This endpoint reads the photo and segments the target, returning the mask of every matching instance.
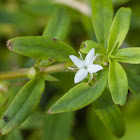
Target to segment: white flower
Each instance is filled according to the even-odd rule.
[[[74,78],[74,83],[78,83],[87,77],[88,73],[91,75],[91,80],[93,77],[93,73],[95,73],[103,69],[103,67],[102,66],[97,64],[93,64],[93,62],[97,56],[97,54],[95,57],[95,50],[93,47],[88,53],[85,58],[85,59],[84,61],[80,52],[79,52],[81,59],[80,59],[74,55],[71,55],[69,56],[70,58],[77,68],[72,68],[68,67],[68,68],[73,70],[75,69],[79,69],[76,74]]]

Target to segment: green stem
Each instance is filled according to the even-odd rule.
[[[24,68],[26,69],[21,69],[11,72],[0,73],[0,80],[16,79],[19,78],[26,78],[29,70],[29,68]],[[70,71],[69,69],[68,71],[67,65],[64,63],[60,63],[62,64],[57,64],[49,66],[45,68],[41,68],[40,71],[42,73],[46,73],[46,74],[59,72]]]
[[[14,71],[10,72],[0,73],[0,80],[6,80],[11,79],[22,78],[26,77],[27,73],[28,73],[28,69],[26,67],[25,69],[21,69]]]

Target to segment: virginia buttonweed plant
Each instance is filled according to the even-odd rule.
[[[23,87],[16,96],[11,104],[3,114],[0,121],[0,134],[4,135],[17,127],[28,118],[30,114],[37,106],[41,98],[41,95],[44,90],[45,84],[44,80],[51,81],[58,81],[58,79],[50,75],[52,73],[72,71],[77,71],[74,80],[75,86],[66,93],[53,105],[50,108],[47,112],[51,114],[74,111],[82,108],[92,103],[98,116],[106,127],[117,137],[121,137],[124,133],[125,128],[123,119],[119,108],[117,105],[123,106],[126,102],[128,91],[129,88],[132,92],[137,92],[136,88],[133,87],[134,82],[131,82],[132,74],[126,69],[124,69],[120,62],[125,63],[136,64],[140,63],[140,47],[124,48],[120,48],[128,32],[131,18],[131,9],[123,7],[119,9],[113,20],[113,8],[111,0],[92,0],[92,23],[98,43],[91,40],[83,41],[79,49],[80,59],[77,52],[68,44],[62,41],[65,38],[70,22],[69,18],[65,10],[59,9],[50,21],[44,31],[42,36],[38,36],[18,37],[8,40],[7,45],[10,51],[29,57],[35,58],[36,64],[30,69],[26,69],[11,73],[4,73],[0,75],[0,79],[9,79],[26,77],[32,79],[26,84]],[[3,118],[4,115],[6,118],[6,122]],[[77,68],[73,68],[75,64]],[[81,57],[85,55],[85,58]]]

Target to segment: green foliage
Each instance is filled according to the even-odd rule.
[[[44,129],[43,136],[42,140],[47,140],[45,139],[54,140],[67,140],[67,139],[70,134],[71,128],[72,128],[74,113],[72,112],[68,113],[65,113],[53,115],[47,115],[44,120]]]
[[[119,50],[119,48],[124,40],[129,29],[131,16],[131,9],[129,8],[120,8],[117,13],[112,23],[110,30],[109,41],[108,40],[107,54],[115,52],[118,48]]]
[[[66,62],[70,61],[69,56],[69,55],[74,54],[76,54],[76,52],[68,45],[59,40],[51,38],[41,36],[38,36],[34,37],[19,37],[12,39],[11,38],[8,42],[8,48],[12,51],[17,53],[23,55],[30,57],[36,58],[49,60],[52,61]]]
[[[30,81],[22,88],[13,101],[6,111],[4,113],[2,116],[3,118],[5,115],[6,119],[7,120],[1,119],[0,124],[1,128],[0,130],[0,134],[4,135],[11,131],[12,130],[20,125],[30,114],[36,107],[39,103],[41,96],[42,93],[44,89],[44,80],[39,76],[40,77],[36,77]]]
[[[109,29],[112,21],[113,15],[113,8],[111,0],[92,0],[92,20],[93,26],[98,42],[105,47],[107,46],[107,42],[109,33]]]
[[[49,81],[60,81],[58,79],[48,74],[44,74],[43,76],[44,80]]]
[[[126,101],[128,90],[128,83],[126,74],[124,70],[120,64],[116,61],[110,61],[109,66],[109,86],[112,96],[112,98],[115,104],[117,104],[124,105]]]
[[[58,9],[54,14],[48,24],[44,30],[43,35],[44,36],[48,37],[62,40],[66,37],[67,33],[70,23],[70,18],[66,10],[62,9]]]
[[[1,44],[0,59],[0,70],[6,70],[29,66],[15,71],[0,73],[0,80],[6,80],[8,81],[0,81],[0,134],[3,135],[12,132],[5,136],[1,136],[0,139],[23,139],[22,134],[22,130],[29,130],[30,135],[25,137],[29,140],[47,139],[50,140],[83,140],[87,139],[108,140],[116,140],[110,135],[110,131],[116,138],[123,137],[125,130],[125,125],[123,117],[127,118],[127,122],[130,133],[134,134],[134,130],[130,129],[133,125],[132,120],[136,120],[135,125],[139,115],[138,111],[139,107],[140,80],[139,71],[139,65],[136,67],[126,64],[140,64],[140,51],[139,47],[129,47],[140,43],[138,36],[140,30],[140,26],[138,20],[140,19],[139,12],[138,0],[132,1],[126,0],[96,0],[80,1],[65,1],[39,0],[28,1],[26,0],[21,0],[17,1],[0,1],[0,40]],[[74,74],[69,72],[77,72],[70,59],[71,55],[75,55],[77,65],[78,69],[86,69],[89,74],[84,81],[78,84],[73,87],[74,83],[72,81]],[[103,69],[101,72],[93,73],[93,79],[91,73],[87,70],[89,65],[85,61],[85,57],[89,56],[89,62],[93,59],[88,52],[94,48],[96,56],[93,61],[95,68],[100,65]],[[78,50],[77,46],[82,42],[79,51],[83,53],[80,60],[76,58],[79,54],[74,50]],[[10,38],[14,38],[8,41],[7,45],[10,51],[16,52],[19,56],[7,51],[5,47],[5,41]],[[132,25],[127,39],[126,38],[130,26],[131,12],[131,8],[133,9],[132,18]],[[113,6],[118,10],[115,14],[113,11]],[[76,117],[72,111],[84,109],[76,112]],[[73,131],[71,136],[72,123],[74,124]],[[11,81],[6,79],[18,79],[20,80]],[[125,5],[129,1],[129,9]],[[125,68],[133,69],[134,73]],[[124,106],[123,111],[118,105]],[[88,104],[92,104],[92,106],[85,108]],[[13,131],[11,131],[19,126],[21,127]],[[36,112],[30,115],[36,108]],[[121,66],[120,62],[126,63]],[[129,98],[127,98],[128,92],[129,88]],[[84,63],[86,66],[79,66]],[[20,78],[25,78],[22,82]],[[31,79],[28,83],[26,79]],[[45,114],[47,109],[49,114]],[[79,19],[82,18],[82,24]],[[115,15],[112,22],[113,14]],[[38,35],[43,32],[42,36]],[[91,111],[86,114],[87,110]],[[91,7],[86,4],[91,4]],[[120,7],[121,4],[125,7]],[[82,25],[86,28],[84,30]],[[17,36],[24,36],[22,37],[15,37]],[[23,57],[19,55],[28,56]],[[61,113],[63,112],[70,112],[68,113]],[[84,120],[86,116],[87,121]],[[118,49],[122,46],[122,49]],[[124,113],[121,113],[121,109]],[[123,42],[126,37],[125,42]],[[26,57],[31,57],[30,59]],[[123,138],[128,140],[128,138]]]
[[[21,133],[19,129],[17,129],[13,131],[7,135],[6,134],[5,140],[23,140],[22,134]]]
[[[117,137],[122,137],[124,135],[125,129],[125,124],[120,110],[118,106],[114,104],[111,98],[109,91],[106,89],[101,97],[99,97],[99,99],[94,102],[93,105],[95,109],[96,114],[97,114],[105,126]]]
[[[137,94],[140,93],[140,76],[132,72],[125,68],[126,73],[128,78],[128,84],[129,90],[133,93]]]
[[[80,47],[80,51],[83,53],[87,53],[86,54],[93,48],[95,49],[96,53],[105,54],[106,54],[106,49],[101,45],[91,40],[87,40],[83,42],[82,43]]]
[[[108,69],[104,69],[106,70],[103,70],[100,76],[99,80],[95,86],[91,88],[87,84],[83,83],[76,85],[75,87],[70,90],[63,96],[52,106],[48,112],[49,113],[53,114],[56,113],[72,111],[77,110],[84,107],[88,105],[97,99],[103,92],[107,83],[107,81]]]
[[[113,59],[124,63],[139,64],[140,62],[140,48],[138,47],[134,47],[132,48],[127,48],[118,50],[115,54],[110,57]]]

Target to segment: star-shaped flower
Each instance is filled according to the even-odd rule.
[[[83,59],[81,53],[79,52],[81,59],[80,59],[76,56],[75,55],[71,55],[69,56],[70,58],[77,68],[72,68],[68,67],[68,68],[73,70],[75,69],[79,69],[76,74],[74,78],[74,83],[78,83],[80,82],[87,77],[88,73],[91,75],[91,80],[93,77],[93,73],[95,73],[103,69],[103,67],[102,66],[97,64],[93,64],[93,62],[97,56],[97,54],[95,57],[95,50],[93,47],[88,53],[85,58],[85,60]]]

